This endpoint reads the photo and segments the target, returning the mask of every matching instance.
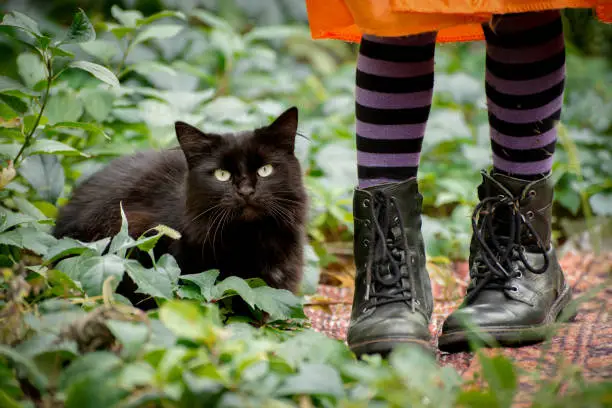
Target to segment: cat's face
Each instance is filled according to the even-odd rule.
[[[296,211],[302,208],[305,200],[300,165],[294,154],[294,149],[297,126],[297,108],[291,108],[277,118],[271,125],[253,131],[221,135],[204,133],[191,126],[177,121],[176,128],[177,136],[186,158],[189,170],[188,180],[187,203],[189,213],[214,222],[225,222],[235,220],[251,221],[269,217],[275,218],[280,222],[292,222]]]

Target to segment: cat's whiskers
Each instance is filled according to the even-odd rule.
[[[217,204],[213,206],[202,212],[192,219],[190,222],[194,222],[195,221],[199,218],[211,211],[221,206],[221,204]]]
[[[220,227],[220,237],[222,240],[223,236],[223,230],[233,211],[233,209],[229,208],[230,209],[225,209],[222,216],[215,229],[213,236],[212,245],[213,243],[213,254],[216,259],[216,236],[219,229]]]
[[[278,216],[280,221],[284,221],[288,223],[292,223],[293,221],[290,213],[285,209],[273,200],[268,203],[270,207],[268,207],[273,214]]]
[[[272,201],[281,201],[294,204],[301,204],[301,202],[297,200],[293,199],[291,199],[280,197],[274,197]]]
[[[210,218],[210,223],[207,227],[206,235],[205,236],[203,242],[203,248],[206,243],[211,232],[213,226],[215,225],[216,221],[223,212],[223,209],[219,204],[216,209],[218,210],[213,213]]]

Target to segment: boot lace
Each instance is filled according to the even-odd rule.
[[[531,223],[520,211],[521,204],[532,199],[533,195],[529,194],[524,198],[514,198],[506,194],[484,198],[476,207],[472,216],[472,226],[480,251],[480,256],[474,260],[475,267],[471,277],[477,281],[477,285],[469,290],[466,299],[467,304],[481,291],[485,289],[517,291],[516,287],[509,285],[509,280],[523,275],[518,266],[519,262],[529,271],[535,274],[542,274],[547,270],[550,262],[544,243]],[[535,240],[537,248],[537,252],[543,255],[543,265],[539,268],[532,266],[525,255],[525,249],[521,242],[525,227]],[[501,235],[499,231],[500,221],[508,224],[508,229]]]
[[[370,306],[381,306],[387,304],[399,302],[411,302],[412,310],[415,311],[415,302],[413,298],[411,288],[415,286],[413,274],[408,274],[410,285],[403,284],[402,280],[405,276],[408,244],[401,212],[395,197],[387,197],[381,190],[374,193],[372,209],[372,218],[375,231],[375,244],[373,260],[368,263],[367,272],[366,300]]]

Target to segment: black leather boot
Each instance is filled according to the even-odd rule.
[[[488,337],[494,339],[500,346],[512,346],[543,341],[571,299],[571,290],[565,279],[551,243],[551,214],[553,195],[553,185],[550,176],[534,181],[526,181],[499,174],[490,175],[483,171],[483,181],[478,190],[480,202],[476,207],[472,219],[473,234],[471,243],[469,264],[471,281],[468,287],[466,297],[460,308],[449,316],[443,325],[439,343],[440,350],[449,351],[464,350],[468,348],[468,330],[464,322],[469,321]]]
[[[415,343],[427,347],[430,337],[428,326],[432,314],[433,302],[430,281],[426,268],[424,245],[421,232],[421,213],[422,197],[418,191],[417,180],[413,178],[404,182],[388,184],[364,189],[356,189],[354,196],[354,218],[355,225],[354,246],[356,273],[354,300],[348,334],[348,343],[355,355],[370,354],[387,354],[396,345],[402,343]]]

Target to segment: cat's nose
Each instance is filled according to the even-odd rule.
[[[252,186],[244,185],[246,186],[241,186],[238,191],[241,196],[245,198],[249,198],[253,195],[255,191],[253,187]]]

